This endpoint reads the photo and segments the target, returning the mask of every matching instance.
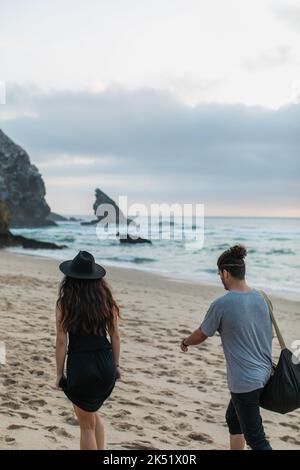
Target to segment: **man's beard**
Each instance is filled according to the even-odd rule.
[[[228,289],[224,281],[222,279],[222,283],[223,285],[225,290],[229,290]]]

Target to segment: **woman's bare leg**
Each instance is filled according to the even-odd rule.
[[[87,412],[74,405],[74,410],[79,422],[80,428],[80,450],[97,450],[96,433],[96,424],[97,420],[95,412]]]
[[[244,450],[245,444],[244,434],[232,435],[230,434],[230,450]]]
[[[96,435],[97,449],[100,450],[104,450],[105,448],[105,441],[104,426],[103,419],[99,413],[96,413]]]

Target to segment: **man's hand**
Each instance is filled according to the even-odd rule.
[[[197,329],[188,337],[181,341],[181,350],[182,352],[186,352],[188,351],[188,347],[191,346],[199,345],[200,344],[207,339],[207,336],[200,330],[202,329]]]
[[[181,351],[183,352],[187,352],[188,350],[188,346],[186,344],[185,340],[182,340],[181,345]]]

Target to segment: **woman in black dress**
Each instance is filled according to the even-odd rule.
[[[116,380],[120,377],[119,360],[120,356],[119,315],[119,308],[113,297],[109,288],[103,278],[106,273],[103,267],[95,263],[94,257],[89,252],[81,251],[73,260],[60,263],[60,269],[65,275],[60,287],[59,295],[56,305],[56,327],[57,331],[56,348],[56,354],[57,374],[56,387],[63,390],[72,403],[80,426],[80,448],[86,450],[104,449],[104,426],[101,416],[97,412],[104,402],[110,395],[114,388]],[[63,373],[67,354],[66,375]]]

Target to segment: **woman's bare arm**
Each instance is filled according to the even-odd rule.
[[[56,310],[56,362],[57,378],[56,383],[58,387],[59,381],[63,375],[64,369],[65,360],[67,349],[67,333],[63,330],[61,322],[62,318],[61,311],[57,305]]]
[[[115,311],[114,315],[113,326],[113,330],[109,333],[110,335],[113,353],[115,361],[117,367],[119,367],[120,363],[120,342],[119,321],[119,317],[117,313]]]

